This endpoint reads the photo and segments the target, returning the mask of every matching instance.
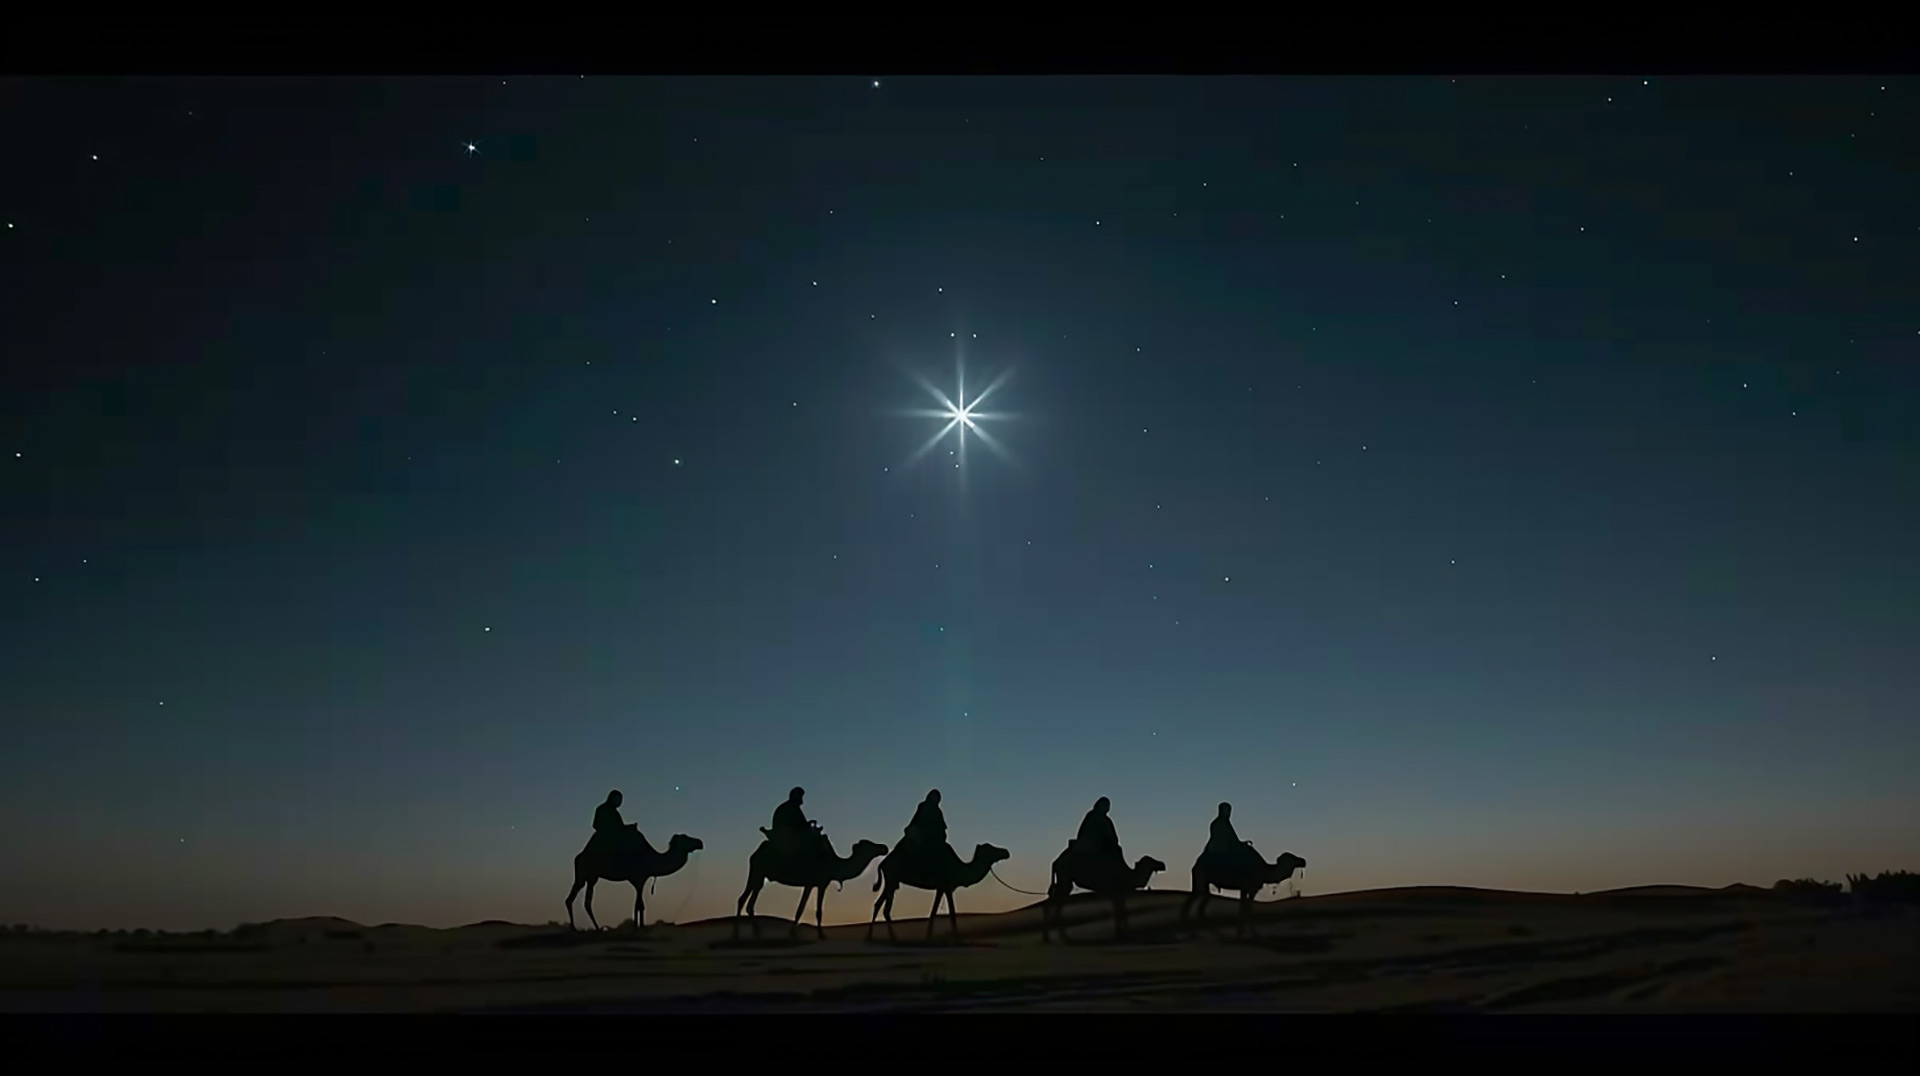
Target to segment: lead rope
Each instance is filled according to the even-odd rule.
[[[693,863],[689,888],[681,902],[676,908],[669,922],[677,924],[681,913],[697,890],[699,875],[699,860],[695,859]],[[657,887],[657,877],[653,881]]]
[[[999,876],[994,868],[990,867],[989,872],[1001,885],[1013,892],[1024,895],[1041,896],[1047,896],[1047,892],[1037,892],[1024,890],[1012,886]]]

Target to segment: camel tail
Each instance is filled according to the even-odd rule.
[[[875,892],[881,891],[885,876],[883,867],[876,869],[876,880],[872,888]]]

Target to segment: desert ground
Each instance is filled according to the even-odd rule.
[[[1811,903],[1748,888],[1644,887],[1583,896],[1440,888],[1397,889],[1259,902],[1252,936],[1237,936],[1234,901],[1215,898],[1204,929],[1179,925],[1180,891],[1135,894],[1128,938],[1115,940],[1110,904],[1078,896],[1065,911],[1071,940],[1042,943],[1039,908],[959,917],[960,940],[949,940],[944,915],[930,944],[924,919],[896,919],[895,941],[863,924],[829,926],[822,941],[809,926],[793,937],[786,921],[762,916],[736,940],[731,919],[594,932],[490,922],[452,929],[360,925],[332,918],[284,920],[229,932],[186,935],[14,933],[0,937],[0,1011],[271,1012],[874,1012],[903,1011],[1912,1012],[1920,1007],[1920,910],[1843,902]],[[872,899],[851,887],[828,898],[842,916]],[[618,888],[610,887],[604,907],[619,906]]]

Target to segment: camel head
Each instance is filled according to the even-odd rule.
[[[1306,866],[1306,861],[1302,857],[1290,852],[1285,852],[1276,857],[1273,865],[1282,872],[1283,877],[1289,877],[1296,871]]]
[[[1003,848],[987,843],[977,845],[974,854],[973,861],[991,868],[993,865],[1010,858],[1010,852]]]
[[[868,840],[859,840],[851,848],[849,858],[854,861],[870,862],[887,854],[889,847],[885,844]]]
[[[1141,876],[1140,886],[1146,886],[1150,881],[1153,874],[1166,871],[1167,867],[1165,863],[1151,856],[1141,856],[1137,862],[1134,869],[1137,874]]]
[[[703,841],[698,838],[683,834],[674,834],[669,841],[668,848],[669,853],[689,853],[702,849],[704,845]]]

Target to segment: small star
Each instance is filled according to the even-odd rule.
[[[473,143],[470,142],[466,144],[466,150],[470,156],[477,154],[477,146]]]
[[[945,288],[937,286],[936,290],[938,294],[939,293],[943,293]]]
[[[819,285],[818,284],[817,280],[811,282],[813,286],[817,287]]]
[[[491,630],[490,626],[483,628],[483,632],[488,632],[489,634]]]
[[[717,298],[711,298],[710,301],[710,305],[717,305]]]
[[[682,465],[682,460],[678,458],[674,458],[672,462],[674,466],[678,466]]]
[[[879,88],[881,85],[881,81],[877,80],[873,80],[871,84],[873,88]]]
[[[33,580],[34,583],[38,583],[41,581],[40,577],[34,577]]]
[[[90,155],[92,161],[98,161],[99,159],[98,154],[94,155]]]
[[[1717,656],[1710,656],[1710,661],[1712,661],[1717,662]]]
[[[797,408],[797,401],[793,401],[795,402],[792,402],[791,406]]]
[[[1101,222],[1100,220],[1096,220],[1096,226],[1100,226]]]
[[[163,701],[161,701],[157,703],[159,706],[163,707],[167,704]]]
[[[1223,582],[1230,582],[1230,577],[1223,577]]]

